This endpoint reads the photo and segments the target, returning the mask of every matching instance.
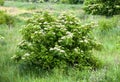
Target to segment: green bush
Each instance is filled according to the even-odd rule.
[[[3,6],[4,4],[4,0],[0,0],[0,5]]]
[[[21,32],[23,36],[22,40],[18,46],[19,46],[20,50],[17,54],[11,58],[21,63],[25,63],[30,66],[33,67],[45,69],[52,69],[56,67],[63,68],[70,67],[82,69],[89,68],[96,68],[100,66],[100,62],[91,54],[92,49],[97,47],[99,45],[90,34],[91,31],[93,26],[94,26],[93,23],[89,24],[82,25],[78,19],[72,15],[64,14],[60,15],[59,17],[55,17],[46,12],[38,15],[36,15],[32,18],[28,20],[28,24],[21,30]]]
[[[84,5],[84,11],[85,9],[86,13],[96,15],[100,15],[111,16],[115,15],[120,14],[120,0],[85,0]]]
[[[7,24],[8,26],[13,25],[14,21],[14,18],[6,13],[5,11],[0,11],[0,24]]]

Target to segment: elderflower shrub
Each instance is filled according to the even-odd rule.
[[[86,13],[96,15],[100,15],[111,16],[115,15],[120,14],[120,0],[85,0],[84,5],[84,11],[85,9]]]
[[[96,60],[98,59],[92,55],[92,49],[97,47],[99,45],[90,34],[91,31],[93,26],[94,26],[93,23],[82,25],[79,20],[75,16],[66,14],[63,14],[58,17],[56,17],[45,12],[43,12],[41,13],[36,15],[32,18],[28,20],[28,23],[21,31],[23,37],[21,42],[18,44],[20,50],[18,54],[12,57],[12,59],[16,60],[16,61],[21,63],[25,63],[31,67],[39,68],[44,69],[52,69],[56,67],[63,68],[71,67],[76,68],[82,69],[91,68],[96,68],[100,66],[100,61]]]

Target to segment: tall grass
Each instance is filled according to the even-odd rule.
[[[120,26],[118,21],[120,21],[120,16],[118,16],[117,19],[115,19],[117,23],[116,27],[112,27],[112,29],[108,31],[105,31],[104,33],[100,31],[100,27],[96,28],[93,30],[93,34],[99,42],[100,41],[103,45],[103,47],[101,51],[97,51],[93,50],[93,55],[94,55],[100,59],[104,63],[104,67],[100,69],[96,70],[85,70],[81,71],[77,70],[71,68],[66,71],[68,72],[66,72],[61,69],[56,68],[50,72],[41,71],[40,70],[38,74],[35,74],[32,70],[30,71],[25,72],[22,70],[21,70],[19,66],[11,60],[11,57],[15,54],[17,49],[17,45],[21,39],[21,35],[19,31],[25,23],[25,21],[15,21],[15,25],[9,29],[7,25],[0,25],[0,36],[1,34],[4,38],[5,39],[0,39],[0,82],[119,82],[120,80],[120,54],[120,49],[118,48],[116,48],[116,42],[117,44],[120,40],[119,38],[120,34]],[[93,21],[103,20],[105,19],[104,17],[94,16],[93,16],[91,20],[91,17],[87,18],[83,18],[82,21],[83,22],[94,20]],[[18,4],[14,4],[15,7],[20,7],[16,5],[22,5],[25,9],[27,3],[22,3]],[[67,6],[66,9],[70,10],[68,11],[73,11],[73,9],[71,9],[73,6],[74,5],[65,5]],[[12,5],[10,4],[15,2],[7,2],[6,4],[5,2],[5,6],[10,6]],[[57,11],[61,12],[61,11],[55,3],[54,7],[59,9]],[[79,5],[76,9],[76,6],[75,5],[74,9],[77,10],[78,10]],[[63,4],[59,4],[60,8],[64,5]],[[44,10],[45,6],[46,5],[39,4],[44,7],[43,8]],[[79,12],[78,15],[76,10],[75,12],[79,17]],[[15,3],[19,3],[20,2],[16,2]],[[111,20],[113,20],[112,18]]]

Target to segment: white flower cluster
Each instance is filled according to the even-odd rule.
[[[82,40],[79,41],[82,43],[88,43],[90,42],[86,39]]]
[[[35,31],[34,34],[40,34],[44,35],[45,34],[43,30],[39,30],[41,31]]]
[[[68,31],[67,30],[66,28],[60,28],[60,30],[64,31]]]
[[[79,48],[78,47],[73,50],[78,53],[79,52]]]
[[[81,50],[80,51],[80,47],[79,49],[78,47],[73,50],[77,53],[81,52],[82,53],[85,51]]]
[[[44,22],[43,24],[48,24],[48,22]]]
[[[54,48],[50,48],[50,51],[57,51],[61,53],[65,53],[65,51],[61,49],[60,50],[61,46],[55,45],[55,47]]]
[[[69,32],[66,32],[67,36],[67,37],[72,38],[73,37],[73,33]]]
[[[79,42],[84,43],[89,43],[89,39],[87,37],[83,36],[83,40],[79,40]]]
[[[21,59],[24,59],[22,60],[27,59],[25,58],[30,56],[30,54],[29,53],[25,53],[22,57]]]
[[[58,42],[62,42],[64,40],[69,40],[67,39],[71,40],[73,37],[73,33],[67,31],[66,33],[67,35],[66,36],[62,36],[60,40],[58,40]]]

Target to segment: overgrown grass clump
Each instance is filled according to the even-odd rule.
[[[103,32],[110,31],[110,30],[118,27],[119,19],[119,17],[117,15],[116,17],[108,18],[103,18],[99,20],[98,21],[98,26],[100,27],[98,27],[102,33]]]
[[[23,37],[21,42],[19,45],[20,51],[17,55],[13,56],[14,59],[20,62],[25,63],[31,67],[35,67],[39,69],[48,69],[46,70],[52,69],[56,67],[61,68],[67,68],[69,67],[81,69],[95,69],[101,66],[100,60],[99,62],[96,57],[94,57],[91,53],[92,49],[97,48],[100,44],[96,42],[90,33],[94,24],[90,23],[91,24],[86,24],[84,25],[80,23],[79,19],[78,19],[72,15],[63,14],[58,17],[53,16],[46,12],[44,14],[43,12],[38,15],[34,16],[33,18],[28,20],[28,24],[23,28],[21,32]]]

